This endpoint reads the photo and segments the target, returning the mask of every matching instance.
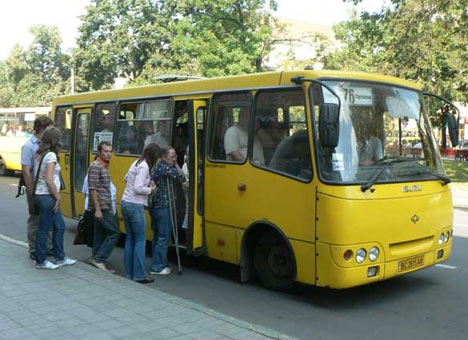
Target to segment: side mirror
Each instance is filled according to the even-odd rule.
[[[447,110],[445,114],[446,116],[446,120],[449,131],[450,138],[452,146],[455,147],[459,144],[459,123],[456,116],[449,111],[451,110]]]
[[[322,103],[319,107],[319,136],[320,142],[323,147],[330,148],[334,148],[338,145],[339,139],[339,105],[332,103]]]

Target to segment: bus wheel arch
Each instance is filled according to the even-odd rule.
[[[246,281],[255,275],[265,287],[273,290],[282,291],[290,291],[294,289],[297,283],[295,282],[297,272],[296,267],[296,261],[293,249],[286,235],[276,226],[267,222],[262,221],[255,223],[248,227],[243,238],[241,253],[241,280]]]
[[[8,169],[6,165],[5,161],[1,155],[0,156],[0,176],[4,176],[11,175],[15,172],[13,171]]]

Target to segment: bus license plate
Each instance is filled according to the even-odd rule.
[[[424,265],[424,256],[417,256],[419,257],[415,257],[402,261],[401,260],[398,264],[398,272],[401,272],[413,269]]]

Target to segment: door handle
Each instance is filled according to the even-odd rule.
[[[246,191],[246,184],[244,183],[238,183],[237,187],[239,191]]]

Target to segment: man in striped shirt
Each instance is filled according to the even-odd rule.
[[[120,236],[120,231],[116,211],[114,211],[112,203],[111,182],[111,178],[109,170],[109,162],[112,155],[112,145],[108,142],[101,142],[98,146],[96,159],[90,166],[88,172],[88,186],[90,197],[89,204],[89,208],[93,213],[95,220],[95,228],[92,257],[89,262],[94,266],[104,271],[108,271],[105,263],[112,252]]]

